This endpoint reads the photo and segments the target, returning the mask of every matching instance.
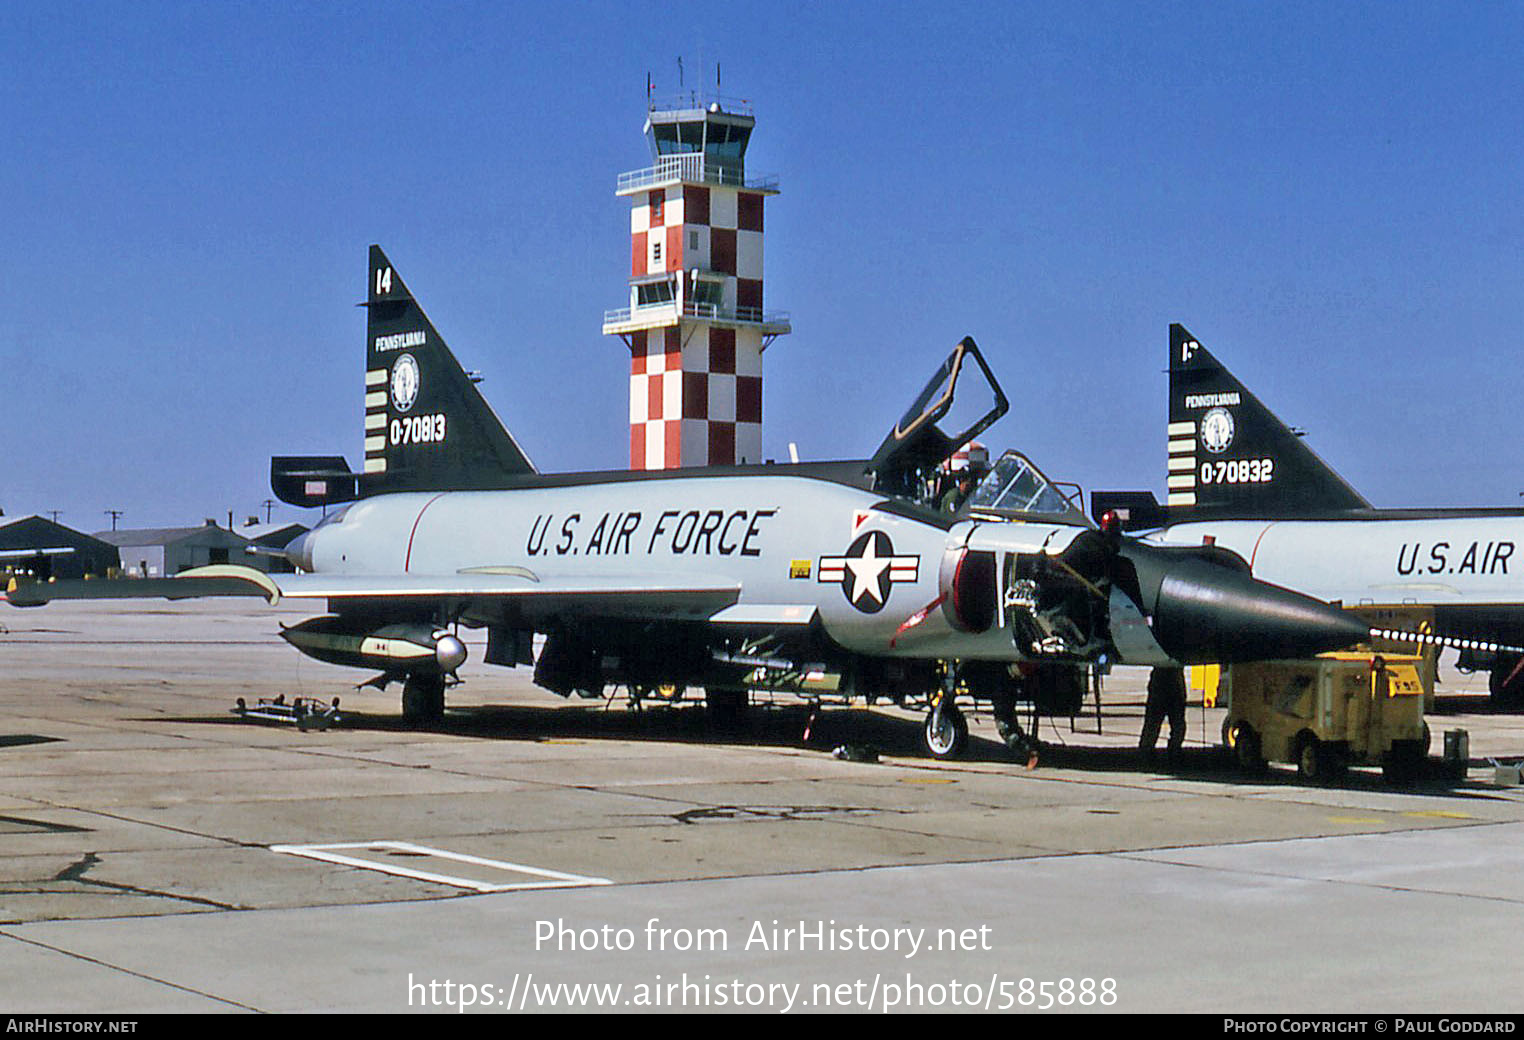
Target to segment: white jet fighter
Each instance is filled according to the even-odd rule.
[[[1095,493],[1092,507],[1131,510],[1128,529],[1160,528],[1149,540],[1172,546],[1212,545],[1235,552],[1248,562],[1254,576],[1352,607],[1431,612],[1435,628],[1450,635],[1464,669],[1489,669],[1493,698],[1514,704],[1524,697],[1524,659],[1515,646],[1524,640],[1524,510],[1515,509],[1375,509],[1252,393],[1182,325],[1170,328],[1168,498],[1163,511],[1149,493]]]
[[[961,341],[869,462],[716,467],[660,471],[540,475],[488,406],[379,247],[370,248],[364,468],[353,472],[341,456],[273,458],[272,487],[289,504],[341,506],[285,550],[301,574],[269,574],[233,564],[202,568],[173,578],[33,584],[11,588],[9,602],[26,607],[61,598],[246,595],[324,600],[329,613],[283,632],[295,647],[321,660],[377,670],[376,682],[402,681],[404,715],[425,719],[443,712],[446,685],[466,657],[457,626],[486,627],[488,664],[533,666],[535,682],[562,695],[620,685],[636,693],[665,686],[703,688],[712,710],[734,714],[768,678],[829,670],[845,695],[926,704],[928,746],[938,755],[959,751],[968,733],[955,697],[988,698],[1013,744],[1023,739],[1013,717],[1018,702],[1056,713],[1078,711],[1085,667],[1102,660],[1155,666],[1305,656],[1363,641],[1369,628],[1327,603],[1250,578],[1242,560],[1218,549],[1152,547],[1093,524],[1020,455],[1007,454],[956,516],[932,508],[947,459],[1008,409],[1007,401],[971,339]]]

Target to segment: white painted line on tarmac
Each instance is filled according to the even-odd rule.
[[[271,845],[271,852],[289,854],[321,861],[487,893],[520,890],[564,888],[614,884],[609,879],[572,874],[502,861],[493,860],[399,841],[366,842],[313,845]],[[340,850],[365,850],[392,851],[459,862],[544,879],[499,884],[415,869],[342,854]]]

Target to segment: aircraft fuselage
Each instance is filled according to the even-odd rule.
[[[1208,541],[1241,554],[1259,579],[1299,589],[1322,599],[1341,601],[1348,606],[1432,606],[1441,618],[1447,613],[1490,618],[1493,637],[1524,633],[1524,516],[1460,516],[1451,518],[1303,520],[1240,520],[1200,521],[1172,524],[1150,538],[1163,544],[1199,546]]]
[[[828,481],[791,476],[693,477],[498,491],[388,494],[349,505],[341,520],[315,528],[301,549],[305,569],[331,575],[454,575],[485,571],[574,579],[690,579],[697,585],[735,584],[737,607],[796,608],[816,612],[826,636],[848,650],[871,655],[1011,659],[1019,655],[1002,623],[980,633],[960,632],[937,603],[945,591],[944,561],[971,547],[1000,554],[1061,552],[1082,528],[1036,523],[929,522],[881,495]],[[911,634],[895,637],[908,618],[933,606]],[[1146,641],[1133,640],[1134,653],[1146,657]],[[1156,664],[1169,660],[1155,645]]]

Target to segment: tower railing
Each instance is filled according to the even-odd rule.
[[[680,93],[657,97],[648,97],[648,110],[652,112],[677,112],[698,110],[716,106],[720,113],[754,117],[753,106],[749,99],[734,97],[707,90],[688,90]]]
[[[681,315],[728,323],[774,326],[790,324],[790,311],[765,311],[761,308],[746,306],[730,308],[685,299],[681,307]],[[631,308],[627,307],[605,311],[603,322],[605,327],[616,326],[643,319],[664,317],[663,311],[675,318],[678,313],[678,301],[664,301]]]
[[[775,324],[790,323],[790,313],[786,311],[765,311],[760,307],[738,306],[733,309],[727,309],[715,304],[708,304],[690,300],[684,300],[683,311],[685,316],[752,324]]]
[[[644,169],[623,173],[618,176],[616,193],[624,193],[674,181],[714,184],[757,190],[777,191],[779,177],[772,175],[746,180],[743,171],[732,166],[706,162],[704,154],[695,152],[664,156],[654,165]]]

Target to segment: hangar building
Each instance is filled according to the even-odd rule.
[[[95,537],[116,547],[119,552],[123,574],[130,577],[158,577],[171,576],[192,568],[218,563],[236,563],[268,571],[268,558],[246,554],[244,550],[251,540],[218,526],[209,519],[201,527],[123,530],[98,532]]]
[[[9,518],[0,515],[0,576],[9,577],[76,579],[89,575],[104,576],[120,562],[116,545],[36,515]],[[0,579],[0,588],[7,583]]]

